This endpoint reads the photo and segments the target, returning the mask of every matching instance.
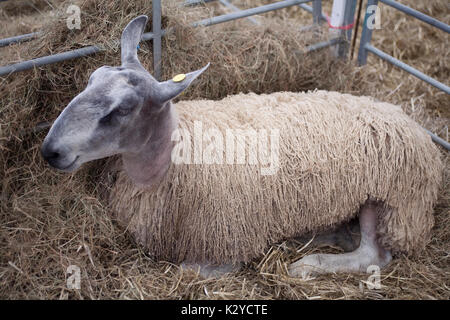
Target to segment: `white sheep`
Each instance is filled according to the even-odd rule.
[[[129,23],[123,32],[121,42],[122,67],[101,67],[92,74],[86,89],[74,98],[55,121],[43,143],[42,154],[52,167],[71,173],[85,162],[118,154],[122,156],[123,168],[109,192],[110,206],[116,217],[154,257],[198,267],[203,274],[230,271],[241,262],[246,262],[261,255],[269,244],[313,232],[324,231],[359,216],[361,240],[356,250],[342,254],[315,254],[304,257],[290,266],[289,273],[293,276],[306,276],[312,273],[365,271],[371,265],[386,266],[397,252],[413,253],[425,247],[433,222],[433,209],[441,179],[442,165],[439,152],[425,132],[396,106],[375,101],[371,98],[321,91],[307,93],[243,94],[228,97],[220,101],[183,101],[174,105],[170,101],[189,86],[206,68],[163,82],[156,81],[142,66],[137,57],[137,47],[147,20],[147,16],[140,16]]]

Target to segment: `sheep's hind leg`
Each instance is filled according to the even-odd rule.
[[[366,203],[361,210],[359,218],[361,237],[359,247],[354,251],[348,253],[338,254],[312,254],[305,257],[290,265],[289,272],[290,276],[306,278],[309,276],[325,273],[340,272],[366,272],[369,265],[376,265],[381,268],[388,264],[392,259],[391,253],[383,248],[378,244],[376,235],[377,215],[376,206],[369,203]]]
[[[225,274],[239,271],[241,265],[226,264],[220,265],[205,264],[191,263],[182,263],[180,266],[181,269],[186,270],[190,270],[198,273],[202,277],[207,279],[210,278],[219,278],[225,275]]]

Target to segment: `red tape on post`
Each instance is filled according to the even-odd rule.
[[[335,26],[331,25],[331,21],[328,15],[325,14],[325,15],[329,28],[343,30],[348,30],[353,28],[354,24],[354,22],[351,23],[351,24],[343,26]]]

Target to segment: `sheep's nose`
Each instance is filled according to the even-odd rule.
[[[52,165],[60,158],[60,154],[59,150],[50,144],[44,144],[42,148],[41,149],[41,153],[44,159]]]

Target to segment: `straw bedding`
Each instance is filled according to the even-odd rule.
[[[99,195],[99,181],[106,162],[101,160],[86,164],[74,175],[62,174],[48,168],[39,156],[39,148],[46,134],[41,124],[53,121],[74,96],[85,88],[89,75],[101,65],[120,65],[120,54],[110,41],[119,38],[124,26],[138,14],[151,14],[151,1],[68,0],[51,2],[56,10],[8,12],[4,8],[11,3],[17,8],[16,0],[0,3],[0,33],[2,38],[40,30],[45,33],[37,40],[1,49],[0,61],[2,65],[99,43],[104,44],[106,51],[92,56],[22,72],[0,79],[0,297],[10,299],[319,299],[450,299],[450,262],[448,252],[450,241],[450,156],[444,152],[444,177],[434,214],[435,220],[430,242],[420,254],[407,257],[402,254],[382,271],[382,289],[368,290],[360,285],[368,279],[366,274],[332,274],[318,277],[311,282],[287,277],[286,265],[306,255],[319,252],[340,253],[339,248],[316,248],[296,240],[272,244],[262,256],[246,264],[241,271],[216,280],[204,280],[192,273],[183,273],[170,262],[157,261],[110,217],[111,211]],[[299,33],[298,28],[311,22],[311,15],[296,7],[260,16],[263,27],[254,27],[245,20],[204,28],[194,29],[187,27],[190,22],[225,12],[212,4],[193,10],[173,10],[168,7],[169,1],[163,1],[163,27],[176,26],[176,31],[163,39],[163,79],[169,79],[175,74],[197,69],[209,61],[213,64],[180,99],[219,99],[241,92],[267,93],[281,91],[299,92],[316,88],[369,96],[401,106],[412,119],[448,141],[449,113],[448,98],[445,94],[383,61],[370,55],[368,65],[360,68],[349,62],[341,62],[327,56],[327,50],[308,55],[301,54],[303,46],[320,41],[307,32]],[[384,5],[382,15],[382,29],[374,32],[373,45],[445,83],[450,75],[447,65],[450,38],[444,33]],[[405,4],[447,23],[450,18],[447,0],[436,0],[424,3],[406,0]],[[67,30],[65,12],[69,4],[79,4],[81,9],[81,30]],[[66,287],[67,269],[71,265],[80,266],[82,278],[80,290],[71,290]],[[141,43],[139,57],[144,66],[152,73],[151,42]],[[232,2],[241,7],[253,7],[269,0],[241,0]],[[324,12],[331,13],[331,1],[324,1]],[[152,31],[150,20],[146,31]]]
[[[175,104],[180,116],[180,127],[187,129],[194,145],[194,121],[201,121],[204,130],[211,128],[218,129],[225,138],[227,129],[279,130],[279,171],[272,175],[261,175],[259,165],[249,164],[251,148],[250,139],[246,139],[247,164],[173,164],[159,186],[151,190],[135,186],[122,171],[110,192],[111,210],[116,213],[118,219],[157,260],[226,263],[246,262],[263,255],[269,244],[310,232],[322,231],[354,217],[368,198],[384,203],[386,209],[379,213],[380,222],[377,229],[382,243],[394,253],[413,253],[419,251],[428,242],[433,222],[433,208],[441,181],[442,167],[439,151],[427,134],[398,107],[387,103],[376,102],[368,97],[356,97],[335,92],[318,91],[306,93],[276,93],[268,95],[242,94],[228,97],[220,101],[183,101]],[[224,160],[226,147],[218,150]]]

